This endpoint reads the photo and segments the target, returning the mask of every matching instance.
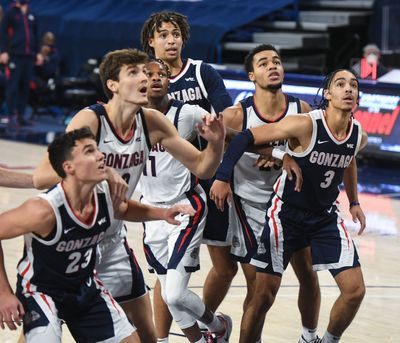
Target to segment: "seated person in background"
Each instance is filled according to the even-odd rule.
[[[374,44],[369,44],[364,46],[362,59],[351,68],[363,79],[370,79],[375,80],[389,71],[388,68],[383,65],[380,61],[381,56],[381,52],[378,46]]]
[[[53,79],[57,77],[59,73],[60,56],[58,50],[55,46],[55,34],[49,31],[43,35],[40,48],[40,52],[43,57],[43,65],[36,65],[35,69],[35,73],[38,78],[45,82],[52,78]]]

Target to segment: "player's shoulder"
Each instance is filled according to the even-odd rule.
[[[87,107],[84,108],[77,112],[71,120],[66,129],[67,132],[87,126],[92,130],[92,132],[96,133],[99,125],[98,118],[96,114],[91,108]]]

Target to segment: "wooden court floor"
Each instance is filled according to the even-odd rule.
[[[396,195],[373,195],[361,194],[360,199],[367,217],[367,229],[363,236],[357,236],[351,221],[346,221],[357,246],[361,261],[367,290],[366,296],[355,319],[344,335],[341,341],[350,343],[379,342],[400,342],[400,265],[399,261],[400,241],[400,200],[396,199]],[[302,330],[297,305],[298,284],[290,266],[284,277],[276,302],[268,314],[263,332],[262,342],[296,343]],[[46,147],[22,143],[0,140],[0,164],[21,169],[37,165],[45,153]],[[240,322],[242,313],[242,305],[246,290],[244,278],[240,270],[226,298],[219,309],[232,317],[234,324],[230,342],[234,343],[238,342]],[[338,294],[334,281],[328,272],[319,272],[322,297],[322,303],[318,331],[322,336],[329,318],[329,311]],[[15,286],[17,262],[22,255],[22,238],[18,238],[2,242],[5,256],[6,267],[11,283]],[[20,204],[26,199],[38,193],[34,190],[14,190],[0,187],[0,212]],[[201,251],[201,270],[193,275],[190,285],[192,290],[201,296],[203,283],[210,266],[210,261],[205,245]],[[142,226],[137,224],[128,224],[130,246],[134,248],[140,264],[145,269],[145,259],[141,248]],[[20,332],[0,330],[0,343],[16,342]],[[186,342],[185,338],[175,335],[181,333],[175,325],[171,329],[170,343]],[[65,326],[63,330],[63,342],[74,342]],[[155,277],[145,271],[145,276],[149,285],[153,287]],[[341,198],[343,209],[347,209],[347,204],[342,194]]]

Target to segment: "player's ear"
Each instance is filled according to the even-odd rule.
[[[148,39],[148,45],[153,48],[154,48],[154,38],[152,37]]]
[[[64,161],[62,167],[63,165],[64,172],[65,170],[66,175],[73,175],[74,173],[74,169],[71,161],[69,160],[65,160],[67,161]]]
[[[248,75],[248,77],[251,82],[255,82],[255,79],[254,72],[249,72]]]
[[[109,79],[108,79],[106,83],[107,87],[111,92],[115,93],[117,90],[117,82],[113,80]]]
[[[323,91],[324,97],[325,99],[330,100],[331,100],[331,94],[329,90],[330,89],[326,89]]]

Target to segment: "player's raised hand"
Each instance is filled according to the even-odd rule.
[[[300,192],[302,186],[303,180],[301,168],[299,166],[295,161],[290,155],[286,153],[283,158],[283,162],[282,169],[286,171],[289,180],[293,180],[293,174],[294,174],[296,178],[295,187],[295,191]]]
[[[360,224],[360,228],[358,232],[358,235],[361,235],[363,232],[366,226],[366,218],[364,213],[359,204],[354,206],[352,206],[349,211],[351,212],[353,222],[355,223],[359,222]]]
[[[205,114],[202,119],[204,123],[196,125],[200,135],[209,142],[217,143],[224,142],[226,133],[226,129],[223,122],[223,118],[222,113],[218,118],[209,114]]]
[[[182,223],[179,220],[175,219],[176,216],[181,215],[185,215],[194,216],[196,212],[192,206],[190,205],[185,205],[181,204],[179,205],[175,205],[165,210],[165,216],[164,220],[173,225],[178,225]]]
[[[214,201],[216,205],[216,206],[220,211],[224,211],[224,207],[225,201],[227,202],[230,207],[232,202],[232,197],[233,197],[231,188],[229,183],[227,182],[222,181],[218,180],[215,180],[210,190],[210,199]]]
[[[17,330],[17,324],[19,327],[22,323],[22,319],[25,313],[22,305],[16,296],[12,292],[7,290],[8,291],[0,292],[0,328],[5,329],[5,323],[10,330]]]

